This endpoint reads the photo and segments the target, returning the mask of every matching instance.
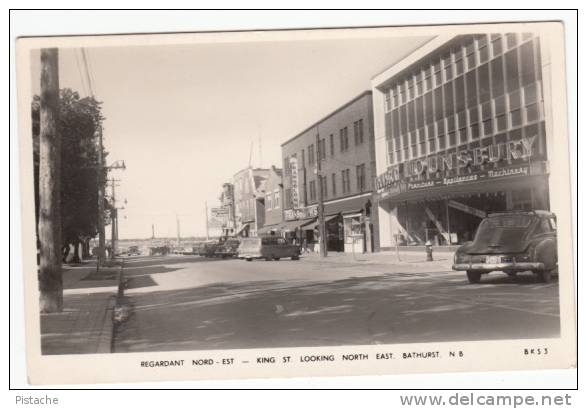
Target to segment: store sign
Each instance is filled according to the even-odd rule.
[[[376,180],[377,190],[391,190],[397,193],[405,190],[409,190],[474,181],[484,177],[498,177],[519,174],[528,174],[529,166],[521,166],[504,169],[499,167],[499,164],[511,160],[515,162],[529,161],[535,154],[534,146],[537,137],[533,136],[528,138],[471,149],[466,149],[439,155],[411,160],[403,164],[390,167],[386,172],[378,176]],[[476,172],[483,164],[497,164],[498,168],[487,171]],[[471,172],[461,176],[442,177],[448,173],[457,169],[463,169],[460,173]],[[427,181],[410,182],[406,179],[418,176],[425,176]]]
[[[227,207],[217,207],[215,208],[211,208],[211,213],[212,217],[223,218],[223,217],[227,217],[229,212]]]
[[[298,208],[300,203],[299,198],[299,179],[297,158],[294,156],[289,159],[290,166],[291,172],[291,204],[294,209]]]
[[[303,219],[317,217],[317,205],[313,205],[315,206],[310,206],[302,208],[296,209],[286,209],[284,212],[284,217],[286,221],[298,220]]]

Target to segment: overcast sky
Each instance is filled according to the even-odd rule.
[[[105,147],[110,153],[109,162],[121,159],[126,162],[126,171],[112,171],[111,175],[122,180],[117,188],[117,199],[128,201],[125,210],[120,212],[119,238],[146,238],[151,236],[151,223],[155,224],[156,236],[176,236],[176,215],[180,219],[182,236],[205,236],[204,201],[211,207],[217,205],[222,183],[230,180],[233,174],[248,166],[252,143],[252,166],[281,165],[280,144],[363,91],[370,88],[370,79],[430,39],[426,37],[389,37],[373,39],[316,40],[270,42],[88,48],[96,96],[103,102]],[[60,87],[69,87],[86,94],[78,66],[79,49],[60,49]],[[33,85],[38,93],[39,62],[33,57]]]

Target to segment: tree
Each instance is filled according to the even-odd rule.
[[[81,99],[78,93],[69,89],[60,90],[58,130],[61,136],[61,187],[60,191],[61,207],[62,250],[65,258],[69,250],[69,246],[73,245],[75,250],[73,261],[79,261],[79,243],[83,244],[84,252],[88,252],[89,240],[97,235],[98,229],[98,170],[103,172],[103,184],[107,179],[107,170],[100,167],[98,159],[98,150],[97,131],[103,120],[100,109],[100,103],[93,98],[87,97]],[[35,171],[35,193],[37,216],[38,218],[39,129],[39,96],[34,96],[32,104],[32,115]],[[109,215],[103,215],[104,219]]]

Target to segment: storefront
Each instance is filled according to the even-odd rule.
[[[482,148],[468,149],[462,148],[458,154],[460,166],[450,168],[447,164],[453,160],[440,155],[435,157],[434,161],[445,165],[436,167],[429,158],[428,164],[406,162],[400,171],[392,169],[379,177],[377,199],[379,207],[389,216],[392,242],[402,246],[422,245],[429,241],[434,245],[456,245],[471,240],[479,223],[488,213],[512,210],[548,210],[548,166],[537,144],[538,137],[530,137],[517,140],[511,140],[505,145],[487,145]]]
[[[375,202],[380,226],[379,230],[381,247],[422,245],[429,241],[435,245],[458,245],[472,239],[480,222],[488,213],[513,210],[549,210],[549,151],[556,143],[548,99],[543,98],[550,88],[548,55],[538,34],[509,32],[471,35],[439,35],[372,79],[377,172]]]

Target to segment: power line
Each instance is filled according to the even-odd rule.
[[[81,85],[82,88],[85,95],[89,97],[89,92],[88,92],[83,73],[82,74],[82,69],[80,61],[80,58],[78,54],[79,49],[74,49],[74,54],[76,62],[77,69],[80,77]]]

